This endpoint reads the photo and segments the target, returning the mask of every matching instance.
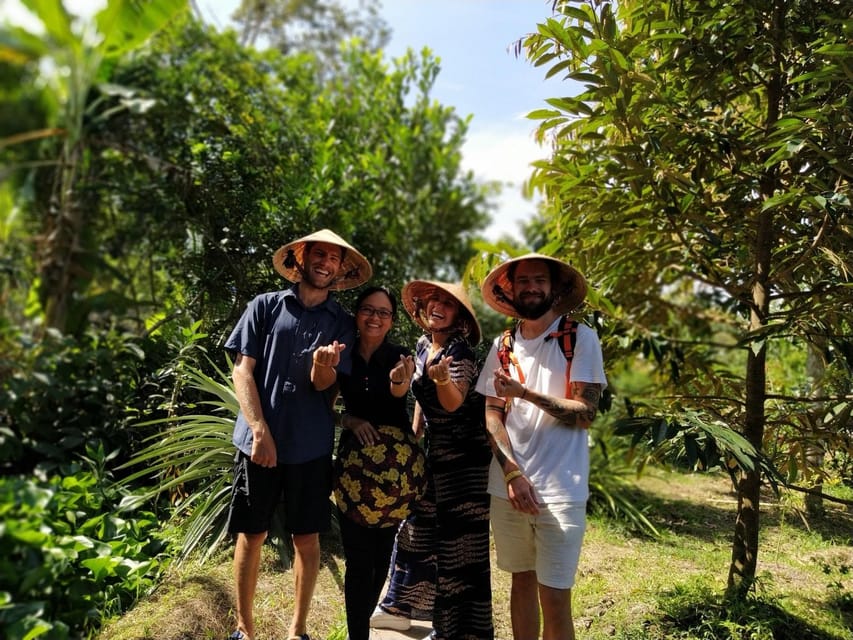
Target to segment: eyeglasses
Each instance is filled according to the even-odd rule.
[[[363,306],[358,309],[358,313],[363,316],[370,316],[375,315],[382,320],[386,320],[392,318],[392,312],[386,309],[379,309],[368,306]]]

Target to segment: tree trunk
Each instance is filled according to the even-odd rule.
[[[738,504],[727,590],[730,596],[742,597],[751,587],[756,576],[759,530],[761,472],[757,467],[750,470],[741,470],[737,486]],[[754,340],[749,346],[746,373],[744,436],[758,452],[762,451],[765,421],[766,375],[766,344],[764,340]],[[773,229],[772,212],[763,211],[758,214],[754,247],[755,263],[755,274],[751,300],[750,333],[754,334],[766,325],[769,306],[768,284],[770,270]]]
[[[80,158],[79,145],[75,142],[66,140],[61,163],[57,170],[56,180],[43,233],[43,244],[41,252],[39,273],[46,326],[65,332],[70,302],[76,294],[76,279],[82,271],[79,261],[81,252],[80,237],[83,226],[82,212],[76,204],[77,181]]]
[[[737,485],[738,507],[727,587],[728,595],[740,598],[744,597],[754,583],[757,565],[759,529],[761,475],[760,468],[742,471]],[[756,216],[754,240],[751,249],[754,258],[755,269],[752,280],[752,298],[750,308],[750,334],[754,336],[767,324],[770,301],[772,253],[776,239],[772,209],[762,209]],[[762,450],[766,419],[765,412],[766,390],[766,341],[762,338],[754,338],[749,344],[746,377],[744,436],[759,454]],[[777,71],[769,77],[766,87],[767,95],[765,125],[769,127],[778,121],[782,102],[784,75]],[[771,27],[775,40],[782,44],[785,27],[786,0],[777,0],[773,6],[773,21]],[[760,193],[763,199],[770,199],[781,187],[776,170],[770,169],[762,174],[759,180]],[[782,62],[781,44],[776,54]]]
[[[738,506],[727,586],[729,594],[741,596],[748,591],[755,579],[757,564],[760,517],[760,495],[761,479],[759,469],[741,471],[737,486]],[[762,343],[760,348],[750,350],[747,364],[745,437],[759,452],[762,448],[765,419],[764,411],[766,348]]]
[[[813,430],[805,445],[806,478],[817,478],[809,481],[808,486],[821,492],[823,488],[821,477],[821,469],[823,465],[824,448],[818,438],[817,429],[817,423],[823,414],[823,405],[817,405],[809,412],[808,426]],[[810,386],[811,396],[818,396],[823,394],[825,370],[825,364],[819,338],[817,343],[809,342],[806,363],[806,371]],[[806,513],[809,518],[818,518],[823,516],[825,512],[824,502],[820,495],[810,494],[805,494],[804,502]]]

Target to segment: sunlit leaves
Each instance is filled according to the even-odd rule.
[[[98,31],[104,36],[100,46],[106,56],[111,57],[118,56],[139,46],[155,33],[169,24],[181,13],[187,10],[188,6],[186,1],[162,0],[146,0],[142,2],[131,0],[108,0],[106,7],[95,16]]]
[[[153,514],[137,511],[130,514],[133,519],[119,517],[114,513],[122,494],[108,479],[76,465],[63,469],[64,475],[53,475],[46,479],[18,479],[7,476],[0,477],[0,542],[4,550],[0,565],[0,631],[5,638],[46,637],[56,638],[83,637],[95,631],[104,617],[120,612],[140,594],[153,587],[163,567],[161,554],[164,549],[162,523]],[[103,452],[93,448],[88,452],[92,458],[103,462]]]
[[[559,14],[523,42],[527,58],[582,85],[534,113],[540,138],[554,145],[551,160],[537,162],[531,184],[547,195],[546,226],[552,232],[547,251],[571,259],[603,293],[589,301],[599,308],[605,296],[619,313],[607,318],[604,342],[608,355],[625,354],[627,367],[642,363],[655,383],[639,403],[629,403],[630,426],[647,435],[636,442],[662,449],[670,440],[682,442],[691,465],[701,460],[699,440],[668,431],[693,414],[692,425],[730,454],[724,465],[755,470],[738,439],[745,434],[751,447],[760,453],[765,423],[771,430],[796,404],[796,395],[777,405],[766,404],[767,388],[796,385],[806,375],[791,364],[765,378],[765,357],[773,361],[791,340],[799,351],[817,335],[849,350],[851,326],[842,316],[853,305],[850,189],[853,110],[849,97],[849,13],[837,3],[801,2],[784,5],[784,12],[771,14],[766,3],[745,0],[736,3],[633,0],[622,2],[557,3]],[[810,434],[803,432],[783,438],[771,454],[781,461]],[[680,359],[668,358],[664,344],[683,348]],[[851,454],[843,438],[833,438],[834,445]],[[842,367],[837,373],[850,384],[850,370]]]

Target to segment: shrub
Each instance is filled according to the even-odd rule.
[[[0,477],[0,589],[0,638],[34,638],[42,635],[52,639],[84,636],[97,629],[103,618],[121,612],[155,585],[164,567],[165,540],[160,521],[149,512],[118,512],[124,493],[105,476],[103,447],[89,448],[89,464],[66,464],[55,474],[41,478]]]
[[[0,395],[0,474],[29,474],[37,466],[54,469],[84,453],[86,446],[101,442],[107,451],[126,448],[129,431],[127,427],[139,380],[144,373],[145,356],[136,339],[113,330],[91,330],[79,339],[49,330],[40,340],[22,331],[4,342],[7,350],[0,368],[0,379],[6,392]]]

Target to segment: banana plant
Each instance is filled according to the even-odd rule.
[[[82,266],[87,252],[85,232],[93,212],[91,207],[82,206],[79,195],[81,182],[86,176],[90,153],[87,126],[114,114],[114,109],[105,109],[104,98],[92,99],[93,95],[116,97],[121,107],[133,109],[144,106],[132,92],[109,84],[112,62],[139,47],[189,8],[187,0],[108,0],[101,10],[88,17],[78,17],[68,12],[61,0],[21,0],[22,4],[41,22],[42,34],[15,25],[5,26],[0,31],[0,59],[29,63],[39,61],[53,89],[57,105],[55,121],[36,131],[21,131],[0,141],[0,148],[27,141],[59,137],[58,153],[52,164],[50,195],[37,199],[43,203],[39,287],[45,325],[65,331],[70,302],[85,291],[87,270]]]

